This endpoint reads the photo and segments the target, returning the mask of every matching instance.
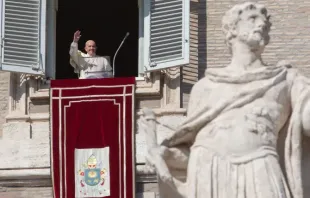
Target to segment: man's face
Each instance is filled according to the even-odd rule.
[[[243,42],[247,43],[251,48],[256,49],[264,48],[264,46],[268,44],[269,40],[269,37],[267,27],[267,23],[268,21],[265,15],[261,13],[261,12],[260,8],[256,10],[251,10],[245,11],[241,14],[240,18],[241,18],[239,22],[238,21],[237,29],[238,39]]]
[[[96,45],[94,41],[87,41],[85,45],[85,50],[87,53],[88,54],[91,56],[95,56],[96,54]]]

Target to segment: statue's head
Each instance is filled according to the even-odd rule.
[[[263,52],[264,48],[269,42],[269,33],[271,25],[269,20],[271,16],[267,14],[267,9],[263,5],[251,2],[247,2],[245,3],[236,5],[226,12],[226,13],[222,20],[222,28],[226,36],[226,43],[231,53],[233,45],[237,42],[242,42],[248,45],[252,49],[250,50],[255,50],[261,53]]]

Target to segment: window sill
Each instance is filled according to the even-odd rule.
[[[26,169],[20,168],[0,169],[0,181],[11,179],[15,179],[20,178],[20,179],[27,178],[49,178],[50,176],[50,168],[48,167],[39,167],[37,168],[24,168]]]
[[[160,74],[159,72],[157,73],[153,73],[148,82],[146,80],[144,77],[136,77],[136,90],[135,92],[137,96],[152,95],[160,95]]]
[[[21,112],[13,112],[6,116],[6,121],[7,123],[18,122],[45,122],[49,121],[50,117],[49,118],[49,113],[35,113],[28,115],[26,115]]]
[[[160,74],[159,72],[157,73],[153,73],[148,81],[143,77],[136,77],[136,88],[135,92],[137,97],[142,96],[155,96],[160,95]],[[16,111],[9,113],[9,114],[6,118],[6,122],[39,122],[44,122],[49,120],[49,114],[47,113],[34,113],[29,115],[25,115],[25,113],[20,111]],[[49,88],[44,88],[45,89],[40,89],[37,91],[30,93],[29,97],[31,101],[44,101],[48,103],[50,98],[49,92]],[[49,87],[49,81],[47,81],[47,86]]]
[[[30,96],[30,100],[48,100],[49,98],[49,89],[41,89],[37,91],[36,92],[31,94]]]
[[[135,92],[137,96],[143,95],[141,96],[148,95],[159,95],[160,93],[160,73],[153,73],[151,77],[148,81],[143,77],[136,77],[136,90]],[[49,89],[41,89],[30,95],[30,99],[33,100],[48,100],[49,98]]]

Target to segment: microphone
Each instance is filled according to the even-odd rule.
[[[114,56],[113,59],[113,63],[112,68],[113,72],[113,76],[114,78],[115,70],[115,59],[118,52],[122,46],[124,42],[127,38],[129,36],[129,32],[127,32],[121,43],[116,51]]]

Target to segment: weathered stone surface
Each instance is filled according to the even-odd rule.
[[[6,118],[5,117],[7,116],[9,109],[9,89],[10,77],[10,73],[8,72],[0,72],[0,138],[1,140],[2,132],[2,125],[6,122]]]
[[[154,192],[144,192],[142,193],[137,193],[136,197],[139,198],[156,198],[156,196]]]
[[[51,187],[39,188],[24,188],[20,187],[18,188],[6,188],[2,189],[2,192],[0,189],[0,198],[52,198],[53,196]]]
[[[49,127],[49,122],[36,123],[32,123],[34,124],[19,122],[13,123],[6,123],[4,126],[4,134],[3,139],[0,140],[0,169],[18,169],[41,168],[43,167],[48,168],[50,165],[50,150]],[[1,171],[0,174],[3,175],[3,171]],[[9,176],[8,173],[4,175]]]

